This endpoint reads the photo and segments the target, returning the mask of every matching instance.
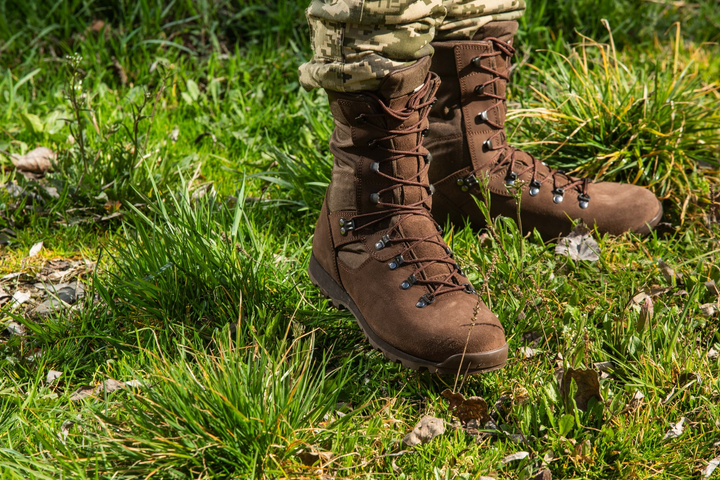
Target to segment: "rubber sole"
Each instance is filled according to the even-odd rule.
[[[392,346],[380,338],[369,326],[355,303],[350,296],[317,261],[311,254],[308,271],[311,281],[336,308],[346,308],[353,314],[358,324],[371,345],[392,361],[400,363],[407,368],[420,371],[426,370],[432,373],[445,374],[475,374],[487,372],[499,369],[505,366],[509,349],[507,343],[502,347],[496,350],[478,353],[455,354],[441,362],[437,362],[416,357],[400,350]]]

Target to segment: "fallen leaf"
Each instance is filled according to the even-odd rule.
[[[700,305],[700,312],[703,317],[710,318],[714,317],[717,310],[715,304],[711,303],[706,303],[708,304],[704,304]]]
[[[653,298],[664,294],[669,292],[673,290],[673,287],[665,287],[653,286],[643,290],[637,294],[632,298],[628,304],[628,307],[635,305],[642,305],[645,301],[649,297]]]
[[[666,440],[676,438],[683,434],[684,428],[685,417],[682,417],[677,423],[671,424],[671,428],[668,430],[662,440]]]
[[[711,360],[717,359],[720,355],[720,354],[713,346],[707,353],[707,358]]]
[[[72,401],[78,401],[93,395],[95,388],[91,386],[82,386],[75,390],[71,395],[69,399]]]
[[[720,290],[716,284],[714,280],[710,280],[704,283],[709,292],[716,297],[720,297]]]
[[[51,169],[52,161],[56,159],[57,154],[47,147],[39,147],[23,155],[12,155],[11,161],[18,170],[35,173],[44,173]]]
[[[538,354],[538,350],[533,349],[529,346],[523,346],[525,347],[520,347],[518,350],[521,355],[526,359],[532,358]]]
[[[25,326],[16,322],[12,321],[11,321],[7,324],[6,328],[8,332],[12,335],[20,336],[24,336],[26,335],[26,331]]]
[[[503,458],[501,461],[502,464],[507,464],[514,461],[522,460],[526,458],[530,455],[529,452],[523,451],[519,452],[517,452],[509,455]]]
[[[641,306],[640,312],[637,323],[636,327],[638,331],[643,331],[652,320],[654,311],[653,302],[650,296],[647,296]]]
[[[673,285],[682,283],[682,274],[677,274],[674,269],[662,260],[658,260],[658,266],[661,272],[667,283]]]
[[[32,296],[30,292],[26,292],[18,290],[13,294],[12,298],[12,302],[10,305],[11,308],[15,308],[20,305],[28,301]]]
[[[409,447],[427,443],[435,437],[445,433],[445,428],[444,421],[438,418],[425,415],[427,416],[422,417],[415,427],[403,438],[402,443]]]
[[[720,464],[720,455],[709,462],[707,466],[702,470],[702,476],[704,479],[708,479],[712,475],[715,470]]]
[[[596,241],[592,238],[591,231],[585,226],[581,224],[575,227],[567,237],[560,238],[554,252],[558,255],[567,256],[576,261],[585,260],[593,262],[599,260],[600,248]]]
[[[35,256],[42,250],[43,246],[43,241],[42,241],[35,243],[31,248],[28,254],[28,258],[34,257]]]
[[[574,369],[570,368],[562,374],[560,385],[560,391],[561,397],[566,404],[569,405],[572,381],[574,379],[577,389],[573,398],[578,409],[584,411],[587,409],[588,403],[591,398],[595,397],[600,404],[603,400],[600,390],[600,386],[598,372],[592,369],[582,370],[584,369]]]
[[[577,461],[585,463],[589,463],[591,460],[592,447],[589,439],[587,439],[583,442],[575,445],[573,458]]]
[[[449,401],[449,410],[464,424],[471,420],[475,420],[481,423],[487,422],[490,418],[488,411],[488,406],[485,400],[481,397],[473,396],[466,399],[462,394],[453,392],[449,389],[446,389],[440,394]]]
[[[322,463],[328,462],[332,457],[332,453],[325,451],[319,451],[313,448],[309,450],[302,449],[295,455],[301,460],[304,465],[308,466],[312,466],[319,461]]]
[[[123,382],[112,379],[106,380],[100,385],[96,388],[98,394],[103,391],[106,393],[110,393],[125,388],[125,383]]]
[[[49,371],[46,377],[46,383],[47,385],[51,385],[52,383],[63,375],[63,373],[58,371],[53,370],[49,370]]]
[[[173,130],[168,134],[169,137],[173,143],[177,142],[179,135],[180,131],[178,126],[175,126]]]
[[[549,469],[546,468],[537,473],[533,478],[533,480],[550,480],[552,479],[552,475]]]

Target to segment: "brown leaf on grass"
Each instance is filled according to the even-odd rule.
[[[18,170],[22,171],[43,174],[52,168],[52,161],[56,160],[57,154],[47,147],[39,147],[23,155],[14,155],[11,157],[11,161]]]
[[[658,260],[658,266],[661,272],[667,283],[671,284],[671,285],[675,284],[679,285],[682,284],[682,274],[678,274],[672,267],[662,260]]]
[[[321,451],[312,447],[309,449],[304,449],[299,451],[296,455],[301,461],[304,465],[308,466],[312,466],[319,462],[322,464],[327,462],[332,459],[332,453],[325,451]]]
[[[579,410],[585,411],[591,398],[596,398],[598,402],[602,403],[603,399],[600,390],[599,376],[597,371],[590,369],[586,370],[569,368],[566,372],[565,370],[560,377],[560,391],[561,397],[566,404],[569,404],[570,398],[572,382],[574,379],[577,389],[573,398]]]
[[[503,458],[501,461],[502,464],[507,464],[514,461],[522,460],[526,458],[530,455],[529,452],[524,451],[520,451],[509,455]]]
[[[445,433],[445,428],[444,421],[438,418],[425,415],[427,416],[422,417],[415,427],[403,438],[402,443],[409,447],[427,443],[435,437]]]
[[[709,280],[704,284],[710,293],[716,297],[720,298],[720,290],[716,284],[714,280]]]
[[[482,425],[490,419],[487,402],[481,397],[473,396],[466,399],[462,394],[453,392],[449,389],[446,389],[440,394],[449,401],[449,410],[464,424],[473,419]]]
[[[552,480],[552,475],[549,469],[545,468],[537,473],[533,478],[533,480]]]
[[[590,230],[584,225],[578,224],[571,232],[568,236],[559,239],[555,249],[555,254],[567,256],[574,260],[585,260],[593,262],[599,260],[600,248],[598,244],[593,238]]]
[[[112,379],[109,379],[104,381],[96,387],[84,386],[79,387],[70,397],[70,401],[77,401],[92,396],[99,396],[105,393],[110,393],[118,390],[125,389],[127,385],[123,382]]]
[[[643,331],[646,327],[652,320],[654,311],[653,302],[651,297],[647,296],[641,306],[640,313],[636,326],[637,331]]]
[[[700,305],[700,312],[703,317],[710,318],[714,317],[716,313],[717,309],[715,304],[713,303],[706,303],[708,304],[704,304]]]
[[[53,384],[56,380],[62,376],[63,374],[62,372],[53,370],[49,370],[47,375],[46,378],[46,384],[49,385]]]
[[[644,289],[633,297],[628,304],[627,307],[630,307],[636,305],[642,305],[647,298],[653,298],[664,294],[669,292],[673,290],[673,287],[660,287],[656,285],[652,286]]]
[[[589,439],[587,439],[583,442],[575,445],[573,458],[577,461],[584,463],[589,463],[592,458],[592,446]]]
[[[679,437],[684,431],[684,427],[685,417],[681,417],[681,419],[676,423],[670,425],[671,427],[666,433],[662,440],[667,440]]]
[[[707,466],[702,470],[701,474],[703,479],[709,479],[712,475],[715,470],[720,464],[720,455],[709,462]]]

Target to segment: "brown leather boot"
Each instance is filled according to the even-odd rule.
[[[429,73],[430,58],[424,58],[413,65],[390,74],[377,92],[350,94],[328,92],[336,126],[329,144],[334,157],[332,177],[314,236],[309,271],[310,279],[335,305],[348,308],[354,315],[371,344],[392,360],[401,362],[406,367],[441,373],[473,373],[501,368],[506,363],[507,347],[502,326],[481,300],[457,264],[443,239],[441,229],[430,215],[432,186],[428,182],[430,155],[421,143],[429,125],[427,118],[438,84],[437,77]]]
[[[596,226],[601,233],[619,234],[630,231],[646,235],[659,221],[663,211],[659,200],[649,191],[637,186],[606,182],[595,183],[588,180],[572,177],[559,170],[553,169],[526,153],[507,145],[504,127],[506,115],[506,87],[510,73],[510,60],[513,53],[512,40],[518,26],[516,21],[496,21],[484,26],[472,41],[433,42],[435,52],[430,70],[439,75],[443,82],[437,94],[438,102],[430,112],[430,132],[425,144],[435,158],[429,174],[436,191],[433,202],[433,215],[441,224],[448,219],[459,226],[467,220],[477,229],[486,225],[473,196],[481,197],[480,179],[484,177],[488,183],[492,217],[503,216],[517,219],[517,206],[512,186],[522,188],[520,219],[525,232],[536,228],[546,240],[567,234],[572,228],[572,220],[580,219],[591,227]]]

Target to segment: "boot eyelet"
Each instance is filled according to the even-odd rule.
[[[536,196],[539,194],[541,185],[539,181],[534,180],[530,183],[529,194],[532,197]]]
[[[479,113],[478,112],[477,117],[483,122],[487,122],[489,119],[488,113],[487,111],[483,111]]]
[[[457,271],[458,274],[464,277],[465,277],[465,275],[461,267],[457,264],[454,265],[454,266]]]
[[[429,134],[430,130],[431,129],[427,128],[423,130],[422,131],[421,133],[422,137],[426,137]]]
[[[405,263],[405,259],[404,259],[403,255],[397,255],[392,261],[388,263],[388,269],[393,270]]]
[[[441,235],[443,232],[443,228],[438,224],[436,224],[436,229]]]
[[[368,147],[373,148],[377,147],[377,141],[375,140],[370,140],[367,145]]]
[[[426,294],[421,297],[420,298],[416,304],[417,309],[418,308],[423,308],[431,304],[435,301],[435,299],[434,295],[432,295]]]
[[[430,184],[428,188],[428,191],[429,195],[433,195],[434,194],[436,190],[433,184]]]
[[[435,99],[431,102],[430,106],[431,108],[435,106],[436,105],[438,100],[436,99]]]
[[[406,280],[401,283],[400,288],[406,290],[413,286],[416,282],[417,281],[417,277],[413,274],[406,279]]]
[[[372,162],[370,166],[370,170],[375,173],[379,172],[380,164],[379,162]]]
[[[375,205],[379,204],[380,201],[380,197],[378,193],[374,193],[370,194],[370,199],[371,203],[375,204]]]
[[[424,155],[425,161],[426,164],[430,164],[432,162],[433,158],[432,154],[429,151],[428,153]]]
[[[476,294],[476,290],[468,283],[465,283],[461,284],[465,287],[464,289],[465,293],[472,294]]]
[[[556,188],[553,192],[553,201],[555,204],[559,204],[563,202],[564,196],[564,189],[562,188]]]
[[[477,68],[481,67],[482,58],[478,56],[475,56],[471,61],[472,65]]]
[[[505,180],[506,185],[507,185],[511,186],[515,184],[518,177],[518,176],[515,172],[511,171],[512,172],[509,172]]]
[[[450,258],[452,258],[454,257],[454,253],[450,247],[445,247],[446,254],[449,255]]]
[[[589,195],[585,194],[581,194],[578,196],[579,206],[582,209],[587,209],[589,205],[590,197]]]
[[[391,241],[390,237],[386,234],[381,239],[376,242],[375,246],[376,250],[381,250],[386,247],[389,242]]]
[[[488,139],[482,144],[489,150],[493,150],[493,144],[492,139]]]
[[[355,229],[354,219],[347,220],[343,218],[339,219],[340,230],[340,234],[344,236],[350,231],[356,230]]]
[[[355,121],[360,124],[364,124],[366,123],[366,119],[364,118],[363,114],[361,114],[356,117],[355,116]]]
[[[475,94],[479,96],[485,95],[484,94],[484,90],[485,86],[481,84],[482,85],[477,85],[474,89]]]

